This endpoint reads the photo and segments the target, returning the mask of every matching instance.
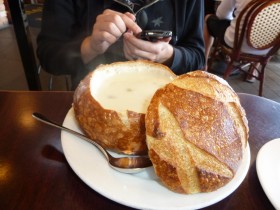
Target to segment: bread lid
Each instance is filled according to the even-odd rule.
[[[195,71],[180,76],[162,88],[157,90],[152,99],[147,111],[145,121],[147,138],[146,139],[149,151],[149,155],[153,163],[156,173],[167,188],[176,192],[189,194],[203,192],[209,192],[217,189],[223,186],[232,179],[240,164],[247,143],[248,135],[248,124],[244,110],[241,106],[237,95],[226,81],[215,75],[202,71]]]

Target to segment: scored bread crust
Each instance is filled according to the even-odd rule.
[[[175,192],[188,194],[213,191],[223,186],[233,178],[241,162],[248,138],[248,124],[244,110],[241,106],[238,96],[224,80],[216,76],[203,71],[195,71],[180,76],[164,87],[158,90],[153,97],[147,111],[145,120],[146,126],[147,143],[150,157],[156,173],[166,187]]]
[[[147,150],[145,130],[145,113],[137,113],[137,112],[128,110],[124,113],[120,113],[117,111],[104,108],[92,95],[90,87],[90,82],[95,73],[99,71],[108,71],[109,74],[112,69],[129,68],[137,65],[144,69],[146,68],[157,69],[168,71],[169,74],[175,76],[175,74],[167,67],[163,65],[147,61],[129,61],[125,62],[116,62],[111,64],[101,65],[83,79],[75,91],[74,96],[73,105],[75,116],[81,128],[86,135],[107,149],[118,153],[129,154],[146,155],[148,151]]]

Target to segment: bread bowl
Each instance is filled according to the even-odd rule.
[[[228,183],[234,176],[241,162],[248,138],[248,124],[244,110],[241,106],[237,95],[226,81],[215,75],[202,71],[195,71],[180,76],[162,88],[158,89],[154,95],[150,103],[145,117],[146,133],[147,137],[146,139],[150,157],[157,175],[166,187],[175,192],[189,194],[214,191]]]
[[[128,61],[126,62],[118,62],[105,65],[101,65],[83,79],[75,90],[74,97],[73,106],[76,118],[81,128],[87,136],[95,140],[104,147],[114,152],[128,154],[147,154],[147,149],[145,131],[145,115],[147,107],[155,91],[166,84],[173,80],[176,76],[169,68],[163,65],[147,61]]]

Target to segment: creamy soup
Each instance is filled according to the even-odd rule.
[[[134,111],[140,113],[145,113],[152,97],[156,91],[158,89],[173,80],[173,77],[165,73],[163,74],[158,71],[149,71],[148,73],[143,71],[133,71],[131,72],[127,71],[123,73],[114,74],[109,76],[104,76],[101,83],[100,79],[97,85],[93,80],[91,86],[91,92],[94,97],[104,108],[114,110],[121,112],[128,110]],[[97,79],[94,80],[97,81]]]

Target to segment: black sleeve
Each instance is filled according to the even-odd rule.
[[[82,24],[86,17],[83,17],[82,14],[85,14],[85,5],[79,3],[79,1],[69,0],[45,0],[43,13],[41,30],[37,38],[37,54],[40,64],[44,70],[52,74],[57,75],[67,74],[74,75],[87,71],[85,66],[82,61],[80,53],[80,48],[82,41],[86,35],[87,32],[85,28]]]
[[[204,19],[204,0],[190,0],[186,3],[184,11],[176,8],[182,12],[176,15],[180,15],[176,22],[177,26],[178,40],[174,47],[174,57],[173,62],[171,68],[175,73],[179,75],[191,71],[201,69],[205,66],[205,53],[203,33]]]

